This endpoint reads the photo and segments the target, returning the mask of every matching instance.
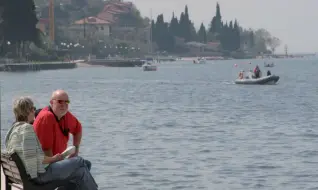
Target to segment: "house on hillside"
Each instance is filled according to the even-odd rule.
[[[111,28],[110,35],[112,39],[122,40],[128,43],[138,43],[143,44],[148,43],[148,36],[149,31],[144,23],[144,20],[140,16],[137,9],[132,2],[124,2],[121,0],[107,0],[101,12],[96,15],[95,18],[102,20],[108,23],[109,28]],[[79,27],[82,28],[84,27]]]
[[[205,51],[210,51],[217,52],[221,50],[221,46],[220,42],[208,42],[205,47]]]
[[[192,41],[193,42],[188,42],[186,43],[186,47],[188,48],[190,52],[197,53],[204,52],[206,45],[206,44],[198,42]]]
[[[49,35],[49,19],[44,18],[40,18],[39,17],[38,22],[36,26],[36,28],[40,29],[44,34],[45,35]]]
[[[208,42],[207,44],[193,41],[191,42],[187,42],[185,46],[186,46],[190,53],[199,56],[197,55],[206,56],[210,56],[212,55],[217,56],[221,55],[221,51],[220,53],[221,47],[220,42]]]
[[[112,14],[108,12],[100,12],[96,17],[103,20],[107,21],[113,24],[117,21],[116,20],[113,14]]]
[[[94,37],[96,39],[103,40],[108,39],[111,33],[111,23],[105,20],[100,19],[96,17],[88,17],[74,22],[69,28],[70,36],[72,36],[79,39],[83,38],[84,34],[84,30],[85,32],[85,36],[88,38]]]

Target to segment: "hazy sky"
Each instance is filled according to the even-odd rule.
[[[128,0],[133,2],[141,12],[142,15],[150,17],[151,9],[153,18],[156,18],[157,15],[163,13],[166,21],[170,21],[173,10],[178,18],[186,5],[188,5],[190,16],[197,29],[202,21],[207,27],[215,13],[216,2],[219,2],[221,9],[221,15],[224,20],[232,20],[236,18],[239,22],[239,24],[245,28],[251,28],[255,29],[260,28],[265,28],[273,35],[282,40],[282,45],[276,50],[283,53],[284,49],[284,45],[287,44],[290,53],[297,52],[297,53],[318,52],[318,0],[217,0]]]

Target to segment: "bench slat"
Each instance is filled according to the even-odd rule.
[[[6,176],[10,176],[16,179],[21,180],[22,180],[19,174],[16,174],[11,171],[7,170],[3,170],[3,171]]]
[[[4,163],[8,163],[13,161],[11,160],[10,159],[1,157],[1,162]]]
[[[16,163],[13,161],[8,160],[6,161],[1,161],[2,164],[4,164],[4,163],[14,167],[17,167]]]
[[[14,175],[11,171],[5,170],[3,170],[4,174],[7,176],[15,177],[14,176]]]
[[[10,156],[8,155],[1,154],[1,160],[10,160]]]
[[[14,167],[10,165],[3,163],[2,162],[2,167],[5,169],[12,171],[17,174],[20,175],[19,171],[17,167]]]
[[[20,180],[13,178],[9,176],[7,176],[10,181],[15,183],[22,184],[24,183]]]
[[[13,177],[18,176],[15,178],[20,179],[21,179],[20,174],[18,174],[12,171],[8,170],[6,170],[4,169],[3,171],[5,175],[9,175]]]
[[[36,184],[32,181],[30,181],[23,164],[22,160],[21,160],[16,152],[8,154],[10,155],[3,153],[1,153],[1,160],[0,164],[2,165],[4,175],[6,176],[7,185],[9,185],[18,189],[23,190],[23,189],[28,190],[51,190],[56,188],[70,185],[70,181],[56,181],[46,184]]]
[[[2,157],[1,158],[1,162],[6,162],[10,161],[8,158]]]
[[[10,183],[8,184],[11,186],[17,188],[21,190],[23,190],[23,188],[20,184]]]

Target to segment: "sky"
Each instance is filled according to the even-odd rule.
[[[318,0],[217,0],[128,0],[135,4],[143,16],[152,16],[154,20],[158,14],[164,14],[165,21],[170,22],[173,11],[178,18],[186,5],[188,5],[190,19],[194,22],[197,29],[203,21],[207,28],[212,18],[215,14],[215,9],[217,1],[220,4],[222,20],[232,20],[237,19],[240,25],[244,28],[250,28],[255,29],[264,28],[269,31],[272,35],[277,37],[282,41],[282,45],[275,51],[278,53],[284,52],[284,46],[287,45],[289,53],[309,53],[318,52]]]

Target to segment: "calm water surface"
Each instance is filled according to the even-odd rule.
[[[253,64],[248,66],[249,60],[210,62],[204,65],[195,65],[188,62],[179,62],[159,65],[157,72],[142,72],[140,68],[113,68],[95,67],[70,70],[47,71],[24,73],[0,73],[1,87],[1,138],[3,139],[14,118],[11,109],[14,98],[23,95],[30,95],[35,99],[37,107],[47,106],[52,89],[62,88],[68,90],[71,100],[71,111],[83,122],[84,134],[81,151],[82,156],[92,161],[93,165],[92,172],[101,189],[132,189],[136,190],[193,189],[284,189],[288,190],[305,189],[318,189],[318,153],[317,149],[318,137],[317,123],[318,91],[318,59],[298,60],[276,60],[276,66],[270,70],[281,77],[278,85],[256,86],[234,85],[233,81],[241,68],[253,68],[257,62],[265,74],[266,72],[261,61],[252,60]],[[232,67],[235,63],[239,63],[239,68]]]

